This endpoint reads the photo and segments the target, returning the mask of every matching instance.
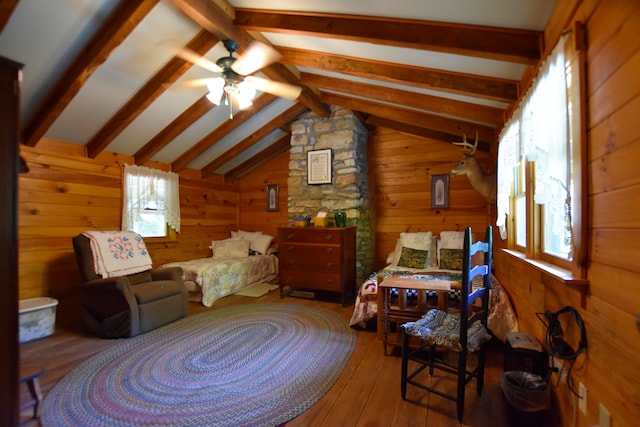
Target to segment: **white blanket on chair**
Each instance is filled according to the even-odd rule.
[[[82,234],[89,238],[94,261],[94,270],[96,274],[100,275],[104,278],[116,276],[121,276],[140,272],[148,270],[152,268],[152,262],[143,239],[139,234],[133,232],[119,231],[87,231]]]

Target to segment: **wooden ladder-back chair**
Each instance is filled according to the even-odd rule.
[[[418,321],[402,324],[401,395],[404,401],[406,397],[407,383],[456,402],[457,406],[457,415],[459,422],[463,423],[465,388],[475,377],[478,395],[482,394],[485,362],[485,342],[490,339],[487,329],[491,267],[492,263],[492,229],[489,225],[486,230],[485,240],[472,244],[472,232],[469,226],[465,231],[463,254],[463,266],[460,296],[460,312],[458,316],[433,308]],[[429,381],[436,370],[456,376],[457,385],[455,394],[441,389],[442,381]],[[471,267],[472,256],[480,251],[484,252],[484,263]],[[442,350],[452,350],[458,353],[457,361],[451,362],[445,359]],[[423,339],[419,348],[409,348],[409,336],[417,336]],[[472,367],[468,366],[470,352],[477,354],[477,363]],[[430,379],[423,381],[417,376],[427,368]],[[413,362],[409,371],[409,361]]]

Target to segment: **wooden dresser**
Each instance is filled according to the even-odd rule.
[[[339,292],[343,306],[347,304],[354,297],[356,288],[356,271],[355,267],[356,251],[356,228],[285,227],[278,229],[279,255],[279,282],[281,297],[286,294],[285,288],[293,290],[297,288],[301,289],[322,291]]]

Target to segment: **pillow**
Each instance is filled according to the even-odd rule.
[[[241,239],[236,239],[232,238],[227,240],[216,241],[212,242],[212,249],[214,258],[230,257],[247,257],[249,253],[249,248],[250,244],[249,240]]]
[[[250,242],[250,249],[255,252],[259,254],[266,254],[275,236],[270,236],[258,231],[259,232],[252,232],[239,230],[237,231],[231,231],[231,238],[239,238],[251,241]]]
[[[441,231],[440,234],[440,238],[437,242],[437,247],[436,251],[437,255],[437,262],[439,266],[441,263],[441,256],[440,249],[463,249],[464,239],[464,231]],[[445,267],[440,266],[441,269]]]
[[[401,232],[398,241],[394,250],[394,257],[391,263],[393,265],[398,265],[399,260],[402,252],[402,248],[409,248],[428,251],[433,255],[429,259],[429,263],[423,267],[437,266],[436,261],[436,257],[432,250],[433,237],[431,232]]]
[[[429,251],[403,247],[401,251],[401,255],[398,264],[399,267],[416,268],[421,268],[428,267],[430,260],[429,255]]]
[[[263,234],[259,234],[258,236],[254,237],[250,240],[250,249],[255,252],[259,254],[266,255],[269,249],[274,238],[274,236]]]
[[[457,270],[462,270],[463,266],[463,249],[440,248],[440,269]]]
[[[451,249],[463,249],[464,239],[464,231],[442,231],[440,234],[441,247]]]

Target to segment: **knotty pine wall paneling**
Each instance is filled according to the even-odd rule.
[[[28,163],[30,172],[19,177],[19,267],[19,299],[43,296],[58,297],[57,325],[79,324],[79,305],[78,285],[81,281],[72,246],[72,237],[86,230],[117,230],[121,227],[122,193],[122,164],[134,162],[130,156],[104,152],[94,159],[87,158],[82,146],[45,138],[34,147],[21,146],[21,153]],[[210,256],[210,241],[228,237],[229,231],[237,227],[238,193],[234,185],[224,183],[221,176],[202,181],[197,171],[181,171],[180,184],[181,212],[181,230],[175,241],[146,241],[155,266],[165,262]],[[168,170],[170,166],[149,162],[148,166]]]
[[[287,183],[289,172],[289,153],[288,151],[261,165],[238,180],[240,196],[239,221],[239,228],[248,231],[259,231],[272,236],[277,236],[277,227],[290,225],[290,220],[288,212],[288,187]],[[278,204],[280,209],[276,212],[267,212],[267,196],[266,191],[267,185],[278,185],[279,191]]]
[[[374,266],[377,270],[385,265],[387,256],[394,248],[400,232],[430,231],[435,234],[449,230],[462,230],[471,225],[477,238],[483,237],[486,226],[490,224],[494,208],[489,207],[483,197],[473,189],[467,177],[463,176],[450,177],[449,209],[431,209],[431,175],[448,174],[450,170],[458,164],[464,154],[452,144],[413,136],[392,130],[378,127],[373,131],[369,167],[372,183],[373,204],[375,211],[375,255]],[[490,162],[487,154],[478,152],[477,158],[486,171]]]
[[[598,426],[600,403],[611,413],[611,426],[620,427],[635,426],[640,418],[640,333],[636,325],[636,317],[640,312],[640,182],[637,165],[640,160],[640,78],[640,38],[637,31],[640,26],[640,3],[631,0],[578,1],[575,15],[570,14],[573,8],[567,7],[564,15],[553,22],[565,25],[577,20],[585,24],[588,38],[587,57],[587,97],[588,113],[587,132],[588,216],[588,288],[567,286],[499,251],[495,251],[495,271],[511,297],[518,314],[521,330],[533,332],[543,343],[545,329],[534,313],[547,310],[556,311],[567,305],[577,308],[585,321],[588,343],[586,354],[580,357],[572,371],[574,387],[581,381],[587,388],[587,414],[583,415],[578,409],[578,398],[571,393],[565,384],[557,384],[557,375],[553,375],[553,421],[556,426]],[[565,332],[569,340],[577,332],[572,325]],[[560,26],[547,29],[546,33],[559,33]]]

